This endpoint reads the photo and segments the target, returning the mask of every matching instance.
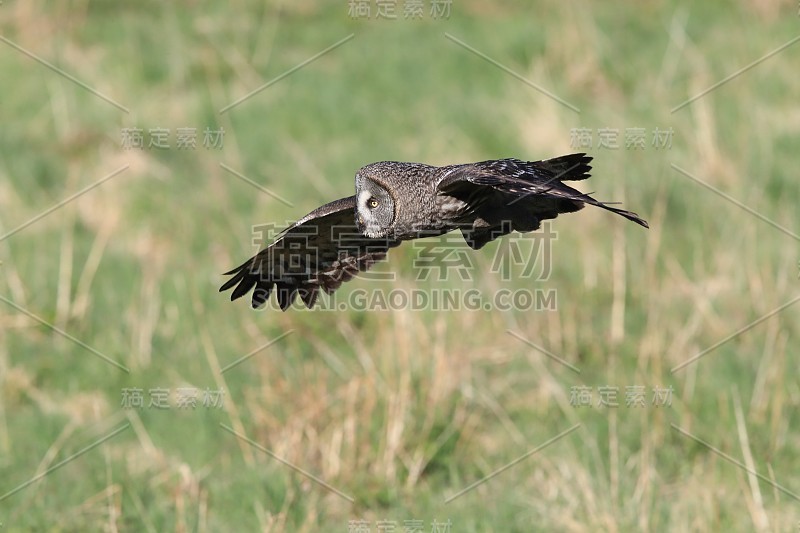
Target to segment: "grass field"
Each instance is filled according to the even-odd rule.
[[[421,523],[423,531],[800,531],[800,304],[800,182],[797,173],[800,150],[800,20],[795,3],[786,1],[601,3],[452,0],[448,13],[433,14],[426,0],[420,17],[404,18],[407,1],[396,2],[396,18],[354,16],[347,2],[152,2],[4,0],[0,10],[0,531],[409,531]],[[593,178],[579,186],[637,212],[650,222],[649,231],[591,207],[554,220],[550,272],[531,280],[515,262],[508,277],[491,267],[509,254],[509,241],[466,254],[473,263],[469,277],[419,278],[414,245],[400,247],[376,271],[397,275],[391,287],[405,291],[474,290],[489,298],[501,291],[554,291],[556,309],[370,309],[258,311],[217,292],[225,272],[254,253],[254,226],[291,221],[329,200],[352,194],[354,172],[367,162],[393,160],[446,164],[504,157],[543,159],[579,150],[594,156]],[[340,289],[341,302],[382,286],[358,279]],[[224,130],[222,146],[211,146],[206,131]],[[145,146],[129,146],[139,129]]]

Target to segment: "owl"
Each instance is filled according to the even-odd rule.
[[[600,201],[569,186],[564,182],[583,180],[589,177],[591,158],[582,152],[546,160],[532,162],[515,159],[502,159],[438,167],[424,164],[388,161],[373,163],[363,167],[355,174],[355,195],[330,202],[314,210],[281,232],[273,243],[239,266],[224,274],[233,276],[220,287],[220,292],[232,289],[231,300],[235,300],[253,290],[252,307],[260,308],[274,291],[281,310],[287,310],[298,295],[307,308],[313,308],[320,290],[330,294],[342,284],[386,257],[388,250],[407,240],[440,235],[455,230],[460,231],[469,247],[476,250],[493,240],[515,231],[530,232],[539,228],[541,221],[579,210],[589,204],[617,214],[648,229],[648,223],[636,214]]]

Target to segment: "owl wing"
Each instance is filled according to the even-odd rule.
[[[267,247],[241,265],[224,274],[234,276],[221,286],[220,292],[233,288],[231,300],[237,299],[253,289],[252,306],[257,309],[266,302],[274,288],[280,306],[283,311],[289,308],[298,293],[308,309],[314,306],[320,288],[329,295],[342,284],[386,257],[388,249],[401,244],[398,240],[369,238],[360,233],[355,224],[355,196],[350,196],[324,205],[316,209],[286,229]]]
[[[466,206],[459,215],[462,223],[472,224],[471,228],[462,230],[469,245],[474,248],[479,248],[488,242],[515,229],[519,231],[531,231],[538,228],[541,220],[555,218],[558,214],[576,211],[589,204],[611,211],[647,228],[647,222],[633,212],[621,209],[600,201],[565,184],[564,181],[581,180],[589,177],[591,157],[583,153],[578,153],[547,160],[531,162],[514,159],[491,160],[470,164],[445,167],[438,189],[439,193],[452,196],[464,202]]]

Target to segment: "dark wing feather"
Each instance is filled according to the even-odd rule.
[[[355,225],[355,197],[351,196],[327,204],[313,211],[282,232],[272,244],[244,263],[224,274],[234,276],[221,286],[220,292],[234,288],[230,299],[235,300],[253,289],[252,306],[257,308],[265,304],[274,289],[280,308],[284,311],[290,307],[298,294],[306,307],[313,308],[320,289],[330,294],[342,284],[386,257],[388,249],[398,245],[400,241],[389,239],[372,239],[361,234]]]
[[[439,193],[452,196],[466,203],[460,223],[472,224],[462,231],[468,244],[474,248],[479,248],[491,240],[515,230],[522,231],[531,231],[538,228],[541,220],[555,218],[558,214],[577,211],[587,204],[597,206],[622,216],[644,227],[648,227],[647,222],[633,212],[617,208],[607,203],[599,201],[563,183],[564,181],[581,180],[589,177],[591,158],[582,152],[542,161],[530,162],[513,159],[493,160],[445,168],[439,187]]]

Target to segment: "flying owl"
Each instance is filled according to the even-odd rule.
[[[333,201],[314,210],[281,232],[272,244],[224,275],[233,275],[220,289],[220,293],[233,288],[231,300],[239,299],[253,288],[252,307],[261,307],[275,289],[280,308],[284,311],[290,307],[298,294],[307,308],[313,308],[320,290],[330,294],[342,284],[386,257],[388,250],[406,240],[439,235],[459,229],[467,244],[476,251],[492,240],[514,231],[530,232],[539,228],[542,220],[556,218],[559,214],[578,211],[586,204],[594,205],[622,216],[646,228],[649,224],[636,214],[596,200],[563,182],[588,179],[591,158],[583,152],[535,162],[505,159],[438,167],[424,164],[386,161],[363,166],[355,175],[355,195]]]

